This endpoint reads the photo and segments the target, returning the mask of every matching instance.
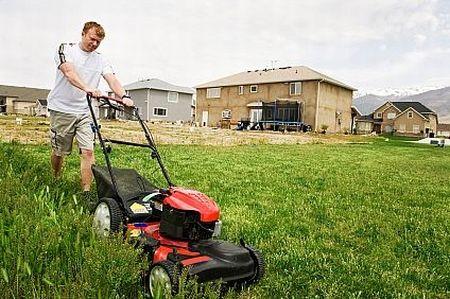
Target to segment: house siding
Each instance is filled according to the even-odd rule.
[[[147,89],[140,89],[138,90],[134,90],[128,91],[128,93],[132,98],[134,102],[134,105],[139,108],[138,109],[140,116],[145,120],[149,120],[147,117]]]
[[[430,128],[430,122],[426,120],[419,114],[416,111],[407,109],[406,111],[413,111],[413,118],[408,118],[407,114],[409,113],[407,112],[406,112],[401,115],[396,119],[395,124],[395,128],[398,132],[399,131],[400,125],[405,125],[405,131],[403,132],[399,132],[396,134],[401,135],[423,135],[426,127]],[[419,131],[418,133],[414,133],[413,128],[414,124],[419,126]]]
[[[176,103],[168,101],[168,91],[154,90],[153,88],[150,92],[150,119],[159,119],[169,121],[188,121],[192,120],[191,113],[192,95],[184,93],[178,93],[178,102]],[[167,116],[164,117],[160,116],[153,116],[153,110],[155,107],[166,108],[167,110]]]
[[[341,87],[324,82],[321,82],[319,92],[320,92],[319,101],[318,119],[317,122],[318,129],[320,129],[323,124],[328,126],[327,132],[335,133],[342,132],[350,132],[351,126],[351,117],[352,91]]]

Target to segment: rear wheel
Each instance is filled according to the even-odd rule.
[[[178,290],[178,279],[179,275],[178,270],[176,266],[172,261],[167,260],[155,264],[151,266],[145,278],[144,284],[146,291],[151,298],[168,298],[171,296],[176,294]]]
[[[94,211],[93,220],[93,228],[96,233],[102,237],[106,237],[113,233],[119,232],[121,227],[122,219],[122,213],[117,203],[114,199],[108,198],[102,198],[98,203]]]
[[[247,246],[247,250],[248,249],[255,264],[255,272],[253,276],[246,282],[249,284],[253,284],[258,282],[261,280],[265,273],[265,262],[263,257],[261,253],[257,250],[250,246]]]

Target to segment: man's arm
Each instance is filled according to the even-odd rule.
[[[59,67],[59,68],[64,75],[71,84],[76,87],[86,92],[87,93],[91,93],[94,97],[101,96],[101,92],[97,89],[92,88],[86,85],[77,73],[72,63],[68,62],[63,62]]]
[[[134,105],[133,101],[129,98],[123,98],[123,96],[127,94],[119,81],[115,75],[111,73],[107,73],[109,74],[104,74],[103,76],[109,86],[116,96],[117,99],[123,102],[123,104],[128,106],[132,106]]]

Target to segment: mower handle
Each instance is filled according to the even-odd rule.
[[[93,98],[95,98],[99,100],[104,100],[107,104],[109,106],[114,109],[118,110],[122,110],[120,108],[112,104],[111,101],[113,101],[127,107],[133,108],[131,109],[135,110],[136,108],[136,106],[128,106],[124,105],[123,101],[113,97],[107,96],[102,95],[102,96],[95,97],[91,94],[93,93],[87,93],[87,100],[89,101]]]

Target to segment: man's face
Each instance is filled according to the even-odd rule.
[[[82,46],[82,50],[86,52],[92,52],[96,50],[100,44],[102,40],[96,33],[96,32],[95,28],[90,28],[87,32],[82,34],[82,40],[81,42]]]

